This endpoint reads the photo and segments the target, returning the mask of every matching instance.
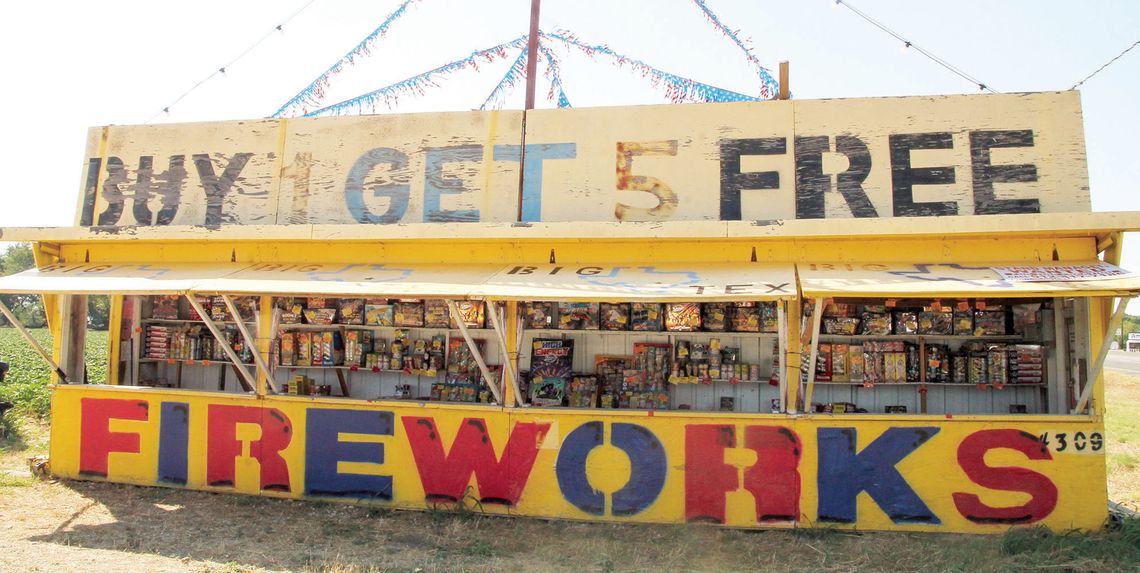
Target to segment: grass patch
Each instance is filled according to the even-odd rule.
[[[1003,537],[1002,550],[1003,554],[1019,557],[1026,568],[1045,567],[1066,570],[1108,570],[1124,564],[1140,564],[1140,518],[1128,518],[1107,531],[1095,533],[1070,532],[1055,534],[1044,528],[1021,528],[1012,530]]]
[[[1140,377],[1127,376],[1116,372],[1107,372],[1105,376],[1107,465],[1109,499],[1136,510],[1140,510]]]
[[[0,361],[8,362],[10,369],[4,381],[0,386],[0,400],[13,403],[14,407],[4,418],[13,415],[46,419],[50,416],[50,392],[48,388],[51,378],[51,369],[14,327],[1,327],[0,332]],[[106,383],[108,359],[108,337],[106,331],[88,331],[85,358],[89,383]],[[28,330],[41,346],[48,350],[52,349],[52,336],[48,329],[32,329]]]

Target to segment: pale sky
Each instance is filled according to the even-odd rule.
[[[0,170],[5,175],[0,194],[0,227],[71,225],[80,188],[88,126],[154,122],[207,121],[266,117],[346,53],[401,3],[397,0],[317,0],[256,49],[161,114],[182,93],[245,50],[310,0],[200,0],[190,3],[133,0],[83,1],[5,2],[0,23],[2,86],[0,99],[7,114]],[[1065,90],[1140,38],[1140,2],[984,1],[850,0],[857,7],[909,39],[1001,92]],[[760,62],[774,70],[782,59],[791,63],[791,90],[796,99],[973,93],[980,91],[830,0],[705,0],[727,25],[748,40]],[[602,44],[673,73],[740,92],[757,94],[755,76],[739,49],[709,24],[691,0],[543,0],[541,26],[545,31],[568,30],[585,42]],[[367,56],[333,79],[328,104],[398,81],[526,33],[530,0],[423,0],[414,4]],[[1140,128],[1140,46],[1081,87],[1093,210],[1140,210],[1140,173],[1135,134]],[[642,78],[607,62],[558,49],[566,92],[575,107],[665,103],[665,97]],[[392,113],[478,109],[513,59],[450,75],[424,96],[403,98]],[[1140,233],[1127,238],[1123,266],[1140,272]],[[522,108],[521,86],[507,98],[505,108]],[[549,83],[539,81],[539,107],[555,106],[544,98]]]

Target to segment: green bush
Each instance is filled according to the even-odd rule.
[[[8,415],[14,414],[46,419],[50,416],[50,392],[48,386],[51,379],[51,369],[15,328],[0,328],[0,361],[8,362],[10,369],[5,380],[0,386],[0,400],[14,403],[14,408]],[[89,383],[105,383],[107,374],[108,344],[106,333],[89,331],[85,356]],[[48,329],[32,329],[30,334],[46,349],[52,349],[52,338]]]

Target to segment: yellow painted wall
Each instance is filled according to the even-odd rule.
[[[856,529],[992,533],[1017,525],[1041,524],[1056,530],[1100,528],[1106,516],[1103,423],[1086,418],[1026,417],[1015,419],[929,417],[729,415],[671,412],[517,410],[424,403],[364,402],[298,397],[255,397],[125,388],[58,386],[54,391],[51,468],[60,477],[296,498],[329,499],[415,509],[463,504],[489,513],[621,522],[709,522],[738,527],[852,527]]]

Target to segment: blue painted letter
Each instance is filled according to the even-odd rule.
[[[399,172],[407,168],[408,159],[405,154],[395,149],[387,148],[374,148],[358,158],[350,171],[345,184],[345,200],[351,214],[359,223],[374,224],[391,224],[398,223],[407,210],[410,192],[409,182],[410,174]],[[386,197],[389,201],[387,210],[378,216],[369,211],[363,197],[365,179],[377,165],[389,164],[388,184],[375,184],[372,188],[374,197]]]
[[[651,431],[637,424],[615,423],[611,427],[611,441],[613,446],[622,450],[629,457],[631,470],[629,481],[611,496],[611,513],[615,516],[626,516],[641,512],[655,501],[663,489],[667,472],[667,460],[663,445]],[[586,459],[591,451],[604,443],[603,422],[588,422],[569,433],[561,447],[556,464],[556,474],[560,488],[566,500],[584,512],[594,515],[605,515],[605,495],[590,485],[586,470]]]
[[[450,163],[476,163],[481,161],[484,149],[479,145],[460,145],[450,147],[425,149],[426,154],[425,161],[424,222],[477,222],[480,218],[479,209],[455,210],[444,210],[441,206],[441,196],[445,194],[463,194],[468,192],[462,179],[444,177],[442,165]]]
[[[182,402],[161,402],[158,466],[158,481],[166,483],[185,485],[187,481],[189,429],[189,404]]]
[[[379,498],[388,500],[392,498],[392,476],[385,475],[346,474],[338,471],[338,462],[350,462],[384,464],[384,444],[369,442],[346,442],[340,440],[340,433],[346,433],[385,436],[393,435],[393,413],[385,411],[312,408],[307,410],[306,439],[305,494],[358,498]]]
[[[910,486],[895,467],[899,462],[939,432],[938,427],[891,427],[860,452],[856,453],[857,432],[855,428],[819,428],[817,432],[819,464],[817,481],[819,495],[817,520],[847,523],[857,522],[856,501],[859,493],[866,491],[894,523],[917,523],[940,524],[939,520]]]
[[[576,143],[556,143],[554,144],[529,144],[525,146],[525,156],[523,168],[524,178],[523,183],[521,221],[526,222],[534,222],[541,221],[541,205],[543,161],[549,159],[571,159],[576,158]],[[521,145],[495,145],[492,158],[497,161],[519,161]]]

